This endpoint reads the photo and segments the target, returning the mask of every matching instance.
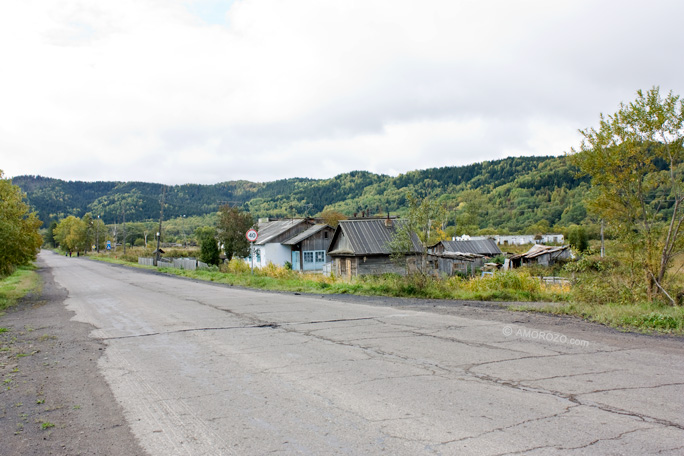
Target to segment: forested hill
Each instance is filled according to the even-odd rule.
[[[164,218],[199,215],[215,212],[221,204],[239,205],[257,217],[313,216],[325,210],[336,210],[348,216],[366,214],[402,213],[405,209],[407,192],[439,199],[449,208],[450,223],[474,229],[506,227],[510,231],[518,231],[534,223],[567,225],[581,222],[586,215],[581,200],[588,182],[576,179],[576,172],[563,157],[516,157],[458,167],[445,167],[414,171],[394,177],[359,171],[342,174],[329,179],[293,178],[264,183],[232,181],[209,185],[186,184],[166,187]],[[163,185],[139,182],[74,182],[35,176],[18,176],[12,182],[25,190],[29,202],[44,223],[71,215],[81,217],[87,212],[101,216],[107,224],[121,219],[124,208],[128,222],[158,219]]]

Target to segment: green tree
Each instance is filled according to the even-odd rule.
[[[253,227],[254,221],[250,213],[241,211],[239,208],[225,205],[220,207],[217,229],[219,243],[223,244],[223,249],[229,262],[234,256],[241,258],[247,257],[250,252],[250,244],[245,235],[248,230]]]
[[[52,247],[57,247],[57,245],[54,236],[54,230],[57,226],[57,222],[53,220],[50,224],[47,230],[44,241],[47,246]]]
[[[644,270],[650,297],[663,293],[673,305],[674,300],[667,291],[667,274],[674,257],[684,249],[681,233],[684,216],[682,204],[684,200],[684,104],[671,92],[663,99],[657,86],[645,93],[638,90],[636,99],[628,104],[621,104],[615,115],[601,116],[599,128],[580,130],[583,140],[579,151],[572,149],[570,158],[582,173],[591,177],[592,193],[587,208],[612,225],[620,240],[634,253],[635,267]]]
[[[218,265],[220,260],[220,253],[217,240],[214,237],[208,236],[201,238],[200,251],[200,255],[199,260],[210,265]]]
[[[38,229],[42,223],[23,201],[24,195],[20,188],[12,184],[10,180],[3,177],[4,173],[0,169],[0,277],[11,274],[17,266],[25,265],[34,260],[42,242]]]
[[[55,240],[59,243],[60,247],[66,251],[72,252],[85,250],[87,226],[83,220],[72,215],[60,221],[54,231]]]
[[[586,231],[583,227],[574,225],[568,229],[568,243],[573,247],[580,253],[586,251],[588,247],[588,240]]]
[[[347,216],[338,211],[332,210],[325,210],[319,214],[319,217],[323,219],[324,223],[334,228],[335,228],[339,225],[339,221],[348,219]]]
[[[394,236],[389,245],[393,259],[403,261],[408,253],[421,253],[421,263],[416,265],[418,272],[424,275],[427,273],[427,247],[441,240],[445,235],[441,228],[446,217],[446,211],[443,205],[436,200],[430,198],[418,199],[412,194],[408,194],[406,198],[409,204],[408,211],[405,218],[401,219],[396,225]]]
[[[200,245],[200,251],[199,260],[210,265],[218,265],[220,260],[220,251],[218,245],[216,228],[207,226],[200,227],[195,230],[195,235]]]

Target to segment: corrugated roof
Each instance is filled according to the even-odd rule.
[[[533,245],[527,253],[519,254],[510,257],[510,259],[518,259],[523,258],[528,259],[532,259],[545,254],[555,253],[567,250],[570,246],[557,246],[537,245]]]
[[[307,230],[284,242],[281,243],[284,245],[295,245],[299,243],[320,231],[330,226],[326,224],[316,224],[307,229]]]
[[[435,257],[452,259],[463,260],[474,260],[486,257],[483,255],[474,253],[458,252],[454,252],[446,251],[441,254],[429,254]]]
[[[290,220],[282,220],[265,222],[258,225],[258,239],[256,242],[257,245],[263,245],[267,243],[272,239],[299,224],[305,221],[302,219],[294,219]]]
[[[484,255],[499,255],[503,253],[499,248],[494,240],[490,239],[485,239],[483,240],[446,241],[441,241],[444,247],[446,252],[451,252],[472,253]]]
[[[563,251],[569,248],[569,246],[562,246],[558,247],[554,246],[549,246],[535,245],[532,249],[525,254],[525,257],[529,259],[535,258],[542,255],[555,253]],[[534,247],[538,247],[534,252]]]
[[[392,241],[395,231],[396,233],[395,225],[402,222],[393,219],[391,227],[386,227],[386,219],[371,219],[367,220],[341,220],[331,243],[331,248],[335,243],[335,238],[339,236],[340,231],[348,241],[352,248],[352,252],[346,251],[330,251],[329,254],[348,254],[352,253],[356,255],[392,254],[388,244]],[[413,237],[414,252],[420,252],[422,248],[415,233]]]

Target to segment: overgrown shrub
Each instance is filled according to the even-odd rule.
[[[220,265],[221,272],[235,274],[249,273],[251,268],[245,261],[239,259],[233,258],[227,263]]]
[[[464,288],[469,291],[481,292],[484,291],[498,291],[507,289],[514,291],[520,291],[532,293],[539,293],[542,287],[541,282],[538,278],[532,277],[526,269],[512,271],[504,271],[498,272],[490,276],[489,275],[482,277],[471,279],[464,284]]]
[[[264,267],[254,271],[259,275],[274,278],[288,278],[293,277],[294,272],[282,266],[277,266],[270,262]]]

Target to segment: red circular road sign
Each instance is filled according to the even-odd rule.
[[[255,242],[257,240],[258,236],[257,230],[251,229],[246,232],[246,236],[247,240],[251,242]]]

